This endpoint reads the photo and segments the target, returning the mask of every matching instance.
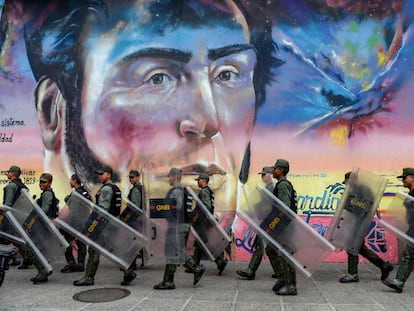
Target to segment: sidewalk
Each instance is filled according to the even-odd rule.
[[[204,262],[207,269],[204,277],[197,286],[192,286],[193,276],[184,272],[184,267],[178,267],[175,279],[177,290],[156,291],[152,286],[161,281],[163,273],[163,265],[153,264],[137,270],[138,276],[129,287],[121,286],[122,272],[105,258],[101,258],[101,264],[98,270],[94,286],[84,287],[74,287],[71,282],[81,277],[82,273],[63,274],[59,272],[63,265],[56,265],[56,270],[49,278],[49,283],[34,285],[28,280],[36,274],[36,269],[22,270],[12,267],[7,271],[4,283],[0,290],[0,310],[86,310],[143,310],[147,311],[202,310],[257,311],[322,310],[390,310],[394,311],[407,310],[414,310],[414,275],[408,281],[401,295],[383,285],[379,279],[380,271],[372,264],[360,264],[360,283],[340,284],[337,279],[346,271],[346,264],[322,264],[310,279],[298,274],[298,296],[276,296],[271,289],[274,283],[270,265],[262,263],[254,281],[243,280],[236,274],[236,270],[245,267],[248,263],[230,262],[222,276],[218,276],[215,263]],[[122,288],[130,290],[129,296],[111,302],[87,303],[75,301],[73,295],[80,292],[99,288]],[[395,275],[395,268],[391,275]]]

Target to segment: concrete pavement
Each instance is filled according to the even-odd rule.
[[[49,283],[34,285],[28,280],[36,274],[36,269],[22,270],[12,267],[7,271],[5,281],[0,290],[0,310],[67,310],[73,311],[112,310],[181,311],[216,310],[245,311],[249,310],[260,311],[270,310],[275,311],[319,310],[323,311],[342,310],[390,310],[394,311],[407,310],[414,310],[414,275],[409,279],[401,295],[384,286],[379,279],[381,271],[371,264],[360,264],[360,283],[340,284],[337,279],[346,271],[346,264],[331,264],[323,263],[310,279],[298,274],[298,295],[281,297],[274,294],[271,289],[274,283],[270,265],[262,262],[254,281],[243,280],[236,274],[236,270],[246,267],[247,263],[230,262],[221,276],[217,276],[217,269],[214,263],[203,262],[207,269],[204,277],[197,286],[192,286],[193,276],[184,272],[183,266],[178,268],[175,279],[176,289],[163,291],[153,290],[153,286],[162,280],[163,265],[153,263],[137,270],[138,276],[130,286],[121,286],[122,272],[105,258],[101,258],[101,264],[98,270],[94,286],[86,287],[74,287],[71,282],[81,277],[82,273],[63,274],[59,272],[65,264],[56,265],[55,271],[49,278]],[[126,288],[131,292],[129,296],[111,302],[87,303],[75,301],[73,295],[82,291],[104,287],[109,288]],[[391,275],[395,276],[395,268]]]

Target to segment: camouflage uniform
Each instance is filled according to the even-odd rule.
[[[383,283],[387,286],[394,289],[400,294],[403,290],[404,285],[410,275],[412,270],[414,267],[414,247],[409,244],[408,243],[402,254],[402,258],[401,258],[395,279],[391,280],[383,279]],[[408,227],[407,235],[414,237],[414,207],[412,202],[407,202],[406,207],[406,216]],[[408,176],[414,177],[414,168],[405,168],[403,171],[403,175],[398,178],[405,178]],[[410,189],[409,195],[414,197],[414,189]]]
[[[285,295],[285,294],[292,295],[296,295],[296,272],[294,268],[280,255],[278,251],[268,245],[265,250],[267,255],[276,275],[278,276],[277,282],[275,284],[272,289],[278,294]],[[277,197],[287,206],[291,208],[291,210],[297,214],[296,205],[292,204],[296,198],[295,192],[293,187],[289,181],[287,181],[286,177],[281,177],[278,181],[274,189],[273,194]]]
[[[177,184],[169,190],[166,196],[166,201],[176,200],[176,211],[170,210],[166,217],[168,224],[166,235],[167,236],[175,237],[178,229],[178,241],[174,239],[173,241],[166,241],[165,250],[167,258],[167,263],[165,267],[164,274],[162,282],[154,286],[154,289],[160,290],[175,289],[174,278],[176,270],[178,265],[168,260],[168,254],[183,254],[185,257],[185,261],[184,266],[192,272],[194,273],[194,280],[193,285],[196,285],[205,271],[204,267],[197,265],[192,257],[185,255],[184,249],[180,249],[185,243],[188,237],[191,228],[190,224],[185,223],[186,215],[186,197],[184,188],[181,184]],[[179,168],[172,168],[167,176],[178,175],[180,181],[182,172]]]
[[[200,200],[213,216],[214,214],[214,195],[211,189],[206,185],[200,189],[198,196]],[[195,242],[194,247],[194,252],[193,257],[195,262],[197,266],[201,264],[200,263],[203,252],[202,248],[198,242]],[[226,267],[227,263],[224,252],[215,260],[219,272],[219,276],[223,272],[225,267]],[[196,207],[194,213],[204,213],[200,210],[200,207]],[[208,175],[204,177],[202,173],[199,178],[203,178],[208,180]],[[203,220],[207,221],[204,217]]]

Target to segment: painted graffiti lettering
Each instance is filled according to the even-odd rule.
[[[13,142],[13,137],[14,133],[12,133],[9,135],[5,133],[0,133],[0,143],[11,142],[9,143]]]
[[[11,117],[9,118],[7,120],[7,118],[1,121],[1,127],[5,127],[20,126],[25,126],[25,124],[23,120],[15,120]]]
[[[339,183],[334,183],[325,188],[322,196],[298,195],[298,204],[299,210],[305,211],[306,210],[316,210],[335,211],[337,208],[341,199],[344,189],[344,185]]]

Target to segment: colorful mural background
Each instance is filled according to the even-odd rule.
[[[320,233],[324,233],[340,197],[343,174],[355,167],[360,167],[388,178],[390,182],[380,206],[387,209],[390,195],[402,189],[396,177],[405,166],[413,166],[411,136],[413,111],[414,107],[411,103],[413,96],[413,5],[411,1],[337,1],[275,0],[271,1],[238,1],[248,24],[261,29],[271,25],[271,35],[278,48],[277,56],[283,63],[274,69],[275,81],[267,81],[265,100],[254,116],[250,115],[240,124],[230,122],[230,117],[221,119],[234,126],[222,131],[219,139],[213,138],[213,157],[230,171],[223,183],[220,173],[215,180],[217,195],[216,208],[225,225],[230,225],[241,194],[238,179],[246,145],[250,140],[250,154],[248,179],[244,170],[242,179],[248,186],[261,183],[258,173],[264,165],[272,165],[277,158],[287,158],[291,164],[290,178],[300,196],[300,212]],[[50,119],[49,128],[41,125],[45,115],[35,108],[37,77],[33,72],[34,61],[29,62],[24,36],[38,26],[32,18],[46,18],[52,11],[59,15],[59,1],[43,1],[38,4],[11,0],[2,5],[0,71],[0,151],[2,162],[0,184],[8,183],[4,172],[12,163],[23,167],[23,179],[33,193],[40,193],[37,182],[42,171],[50,171],[55,177],[53,187],[61,197],[70,191],[67,177],[77,169],[65,159],[64,140],[48,146],[48,129],[65,117],[64,113]],[[169,166],[187,167],[191,157],[181,157],[180,144],[177,139],[169,134],[150,140],[143,134],[141,144],[136,136],[127,136],[131,129],[127,126],[123,133],[111,131],[113,124],[129,124],[128,114],[120,115],[110,110],[109,117],[99,122],[92,118],[88,119],[85,130],[89,133],[88,141],[99,154],[98,160],[79,169],[95,190],[93,179],[88,174],[98,162],[107,162],[118,169],[121,184],[125,192],[129,187],[125,172],[132,167],[143,171],[144,180],[151,197],[163,197],[168,186],[162,179]],[[395,261],[398,255],[397,240],[373,224],[374,231],[369,234],[370,246],[385,258]],[[120,23],[111,28],[106,40],[88,42],[81,48],[92,49],[100,44],[94,55],[104,55],[120,32],[139,34],[138,28],[126,27]],[[236,221],[233,226],[235,238],[233,259],[241,260],[249,259],[249,249],[236,241],[249,240],[249,231]],[[148,108],[147,121],[153,116],[158,128],[163,128],[169,118],[191,106],[178,106],[179,100],[174,108],[159,115],[158,111]],[[191,28],[180,34],[178,30],[174,39],[184,47],[196,38],[220,42],[207,29],[193,38]],[[234,104],[250,95],[236,90],[225,116],[233,113],[240,118],[246,116],[236,111],[247,111],[250,103],[240,107]],[[175,160],[155,159],[163,164],[160,170],[146,163],[154,156],[141,157],[147,149],[169,154]],[[203,144],[199,144],[195,153],[207,169],[215,170]],[[64,50],[66,37],[61,37],[58,41],[43,41],[45,48],[59,47]],[[183,183],[197,188],[193,179],[197,171],[192,165]],[[95,88],[104,83],[96,77],[90,80],[88,94],[94,97]],[[200,2],[205,7],[226,7],[223,2],[205,0]],[[239,40],[236,32],[223,31],[218,37]],[[331,256],[328,260],[341,261],[345,258],[343,252]],[[123,146],[123,153],[111,154],[108,149]],[[138,13],[146,1],[138,1],[135,9]],[[124,158],[123,154],[130,154],[136,152],[138,156]],[[140,128],[141,133],[148,133],[149,122],[147,127]],[[110,16],[116,8],[109,5],[108,10]],[[105,135],[103,139],[96,136],[101,130]],[[247,125],[254,117],[255,121],[252,128]],[[90,71],[96,66],[91,57]],[[139,147],[131,149],[125,142]],[[127,44],[129,39],[125,37],[122,44]],[[179,7],[183,3],[179,1],[174,4]],[[165,150],[159,146],[171,146]],[[41,3],[47,4],[42,10]]]

